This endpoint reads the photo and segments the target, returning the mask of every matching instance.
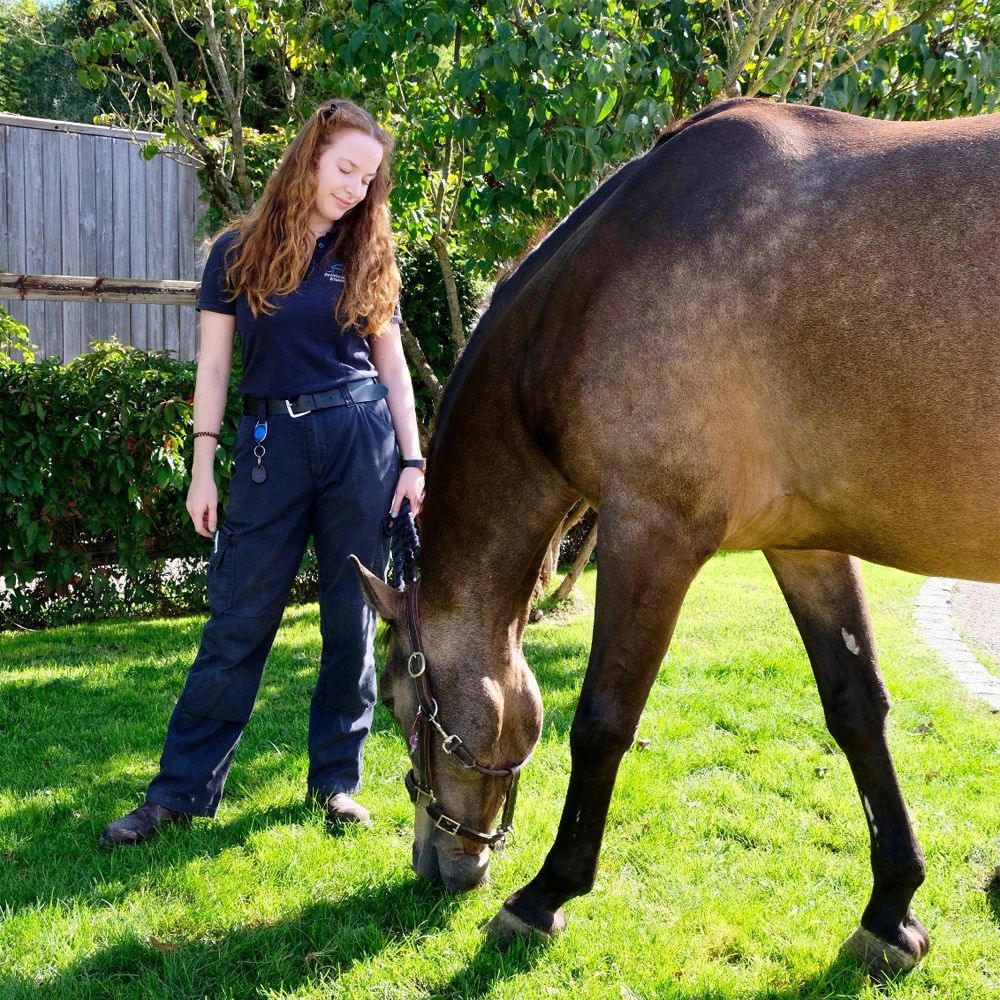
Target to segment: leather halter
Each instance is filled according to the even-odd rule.
[[[502,850],[511,831],[520,771],[530,758],[531,754],[519,763],[506,768],[492,768],[479,763],[466,747],[458,735],[448,733],[439,718],[439,706],[432,692],[421,641],[417,582],[406,590],[406,618],[411,650],[407,663],[407,670],[415,685],[418,707],[413,726],[416,734],[416,745],[411,747],[414,765],[405,777],[404,782],[412,802],[425,810],[436,827],[449,835],[466,838],[497,851]],[[434,795],[431,755],[433,731],[442,738],[441,749],[456,759],[462,766],[488,776],[507,778],[507,787],[500,825],[493,833],[480,832],[445,814]]]

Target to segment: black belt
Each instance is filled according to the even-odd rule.
[[[301,394],[291,399],[275,398],[262,399],[249,396],[244,397],[244,415],[260,415],[262,406],[267,415],[286,413],[294,418],[303,416],[312,411],[341,406],[349,406],[357,403],[374,402],[385,398],[388,393],[387,387],[373,379],[360,382],[346,383],[327,391]]]

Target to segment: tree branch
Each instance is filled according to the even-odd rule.
[[[237,95],[234,91],[228,67],[222,53],[219,36],[211,0],[199,0],[209,49],[215,69],[222,99],[229,116],[234,163],[234,173],[236,184],[242,196],[244,206],[248,206],[252,200],[252,188],[246,167],[241,110],[242,88]],[[244,58],[244,41],[243,30],[239,30],[238,35],[236,75],[238,86],[242,75],[240,67]]]
[[[440,405],[443,394],[443,387],[429,363],[419,342],[405,322],[400,325],[401,337],[405,353],[423,383],[431,393],[436,407]]]
[[[582,545],[571,567],[555,592],[554,603],[560,603],[568,599],[573,587],[579,578],[589,561],[597,542],[598,528],[598,522],[596,519]]]
[[[800,99],[800,103],[810,103],[818,97],[826,85],[850,70],[856,68],[859,62],[867,58],[875,50],[885,45],[890,44],[907,33],[913,26],[921,24],[952,6],[955,0],[936,0],[907,23],[883,36],[874,38],[853,53],[849,52],[844,62],[836,66],[831,65],[832,61],[828,59],[824,70],[813,82],[809,91]]]

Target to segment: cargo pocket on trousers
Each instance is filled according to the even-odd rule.
[[[225,612],[232,606],[235,580],[235,565],[236,549],[235,534],[228,526],[224,525],[217,530],[214,540],[213,550],[210,556],[207,577],[207,590],[209,606],[213,612]]]

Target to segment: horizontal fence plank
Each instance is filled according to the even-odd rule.
[[[11,273],[0,273],[0,299],[13,299],[76,302],[84,301],[194,305],[197,299],[199,282],[108,277],[50,275],[19,275]]]

